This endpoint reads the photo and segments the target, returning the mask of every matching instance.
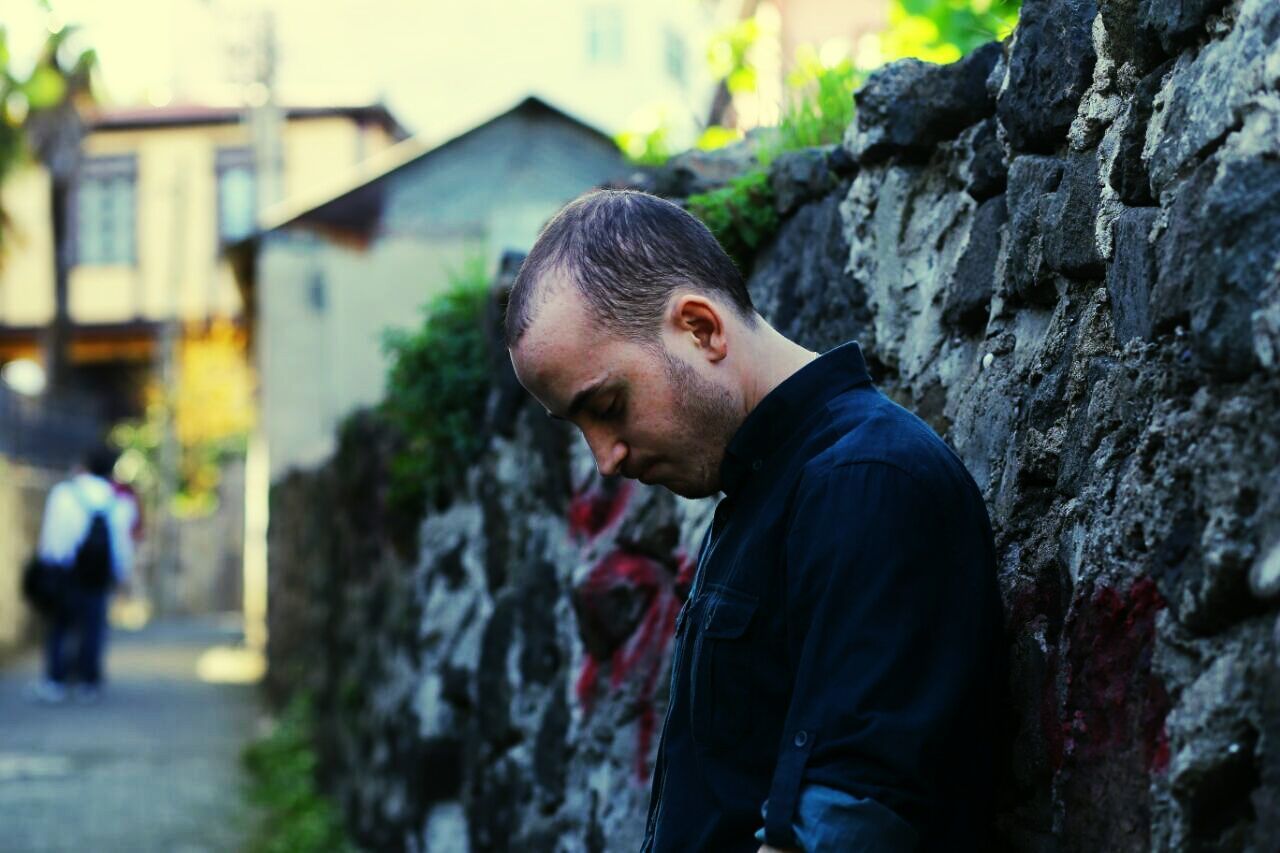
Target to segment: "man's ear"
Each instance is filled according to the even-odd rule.
[[[714,303],[699,294],[683,293],[675,296],[670,305],[668,321],[676,335],[690,340],[708,361],[718,362],[728,355],[724,321],[720,311]]]

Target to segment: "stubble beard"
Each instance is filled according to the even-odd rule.
[[[686,457],[672,461],[684,469],[680,481],[660,483],[677,494],[687,498],[700,498],[715,494],[720,488],[720,466],[728,443],[741,424],[742,419],[728,390],[704,378],[691,366],[677,358],[663,347],[662,352],[667,380],[671,385],[675,408],[673,413],[678,433],[686,438]]]

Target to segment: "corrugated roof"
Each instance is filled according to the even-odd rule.
[[[540,109],[556,114],[605,140],[612,142],[611,137],[592,125],[537,96],[531,95],[523,98],[510,108],[437,145],[429,145],[417,138],[408,139],[373,155],[360,163],[335,184],[320,188],[315,193],[301,194],[285,199],[264,211],[258,233],[245,241],[256,239],[258,235],[278,228],[303,217],[310,212],[333,203],[380,180],[415,161],[446,149],[455,143],[510,114],[521,110]]]

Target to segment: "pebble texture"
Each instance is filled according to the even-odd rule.
[[[998,829],[1002,847],[1020,851],[1267,851],[1280,849],[1280,191],[1280,6],[1271,0],[1028,0],[1014,38],[946,69],[907,62],[877,72],[858,97],[859,117],[843,148],[780,157],[770,178],[784,223],[758,257],[748,283],[762,312],[785,333],[818,350],[857,337],[883,389],[919,413],[955,448],[985,493],[995,529],[1012,667]],[[384,513],[386,442],[366,419],[354,421],[330,465],[276,484],[272,510],[272,676],[280,692],[307,684],[322,700],[326,778],[365,844],[383,850],[615,850],[638,846],[664,704],[671,630],[710,504],[679,501],[659,490],[599,480],[581,443],[524,400],[496,346],[486,454],[449,502],[415,527]],[[722,181],[681,160],[684,185]]]

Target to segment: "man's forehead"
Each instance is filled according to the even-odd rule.
[[[532,359],[538,362],[549,361],[558,362],[572,359],[578,350],[595,344],[596,331],[588,320],[586,306],[573,287],[557,287],[555,292],[547,294],[535,308],[530,324],[514,350],[522,359]]]
[[[565,287],[547,295],[538,306],[527,330],[512,350],[512,360],[520,381],[546,403],[566,404],[573,394],[606,372],[601,361],[605,343],[598,328],[589,321],[586,305],[573,287]],[[563,400],[546,400],[546,396],[563,397]]]

